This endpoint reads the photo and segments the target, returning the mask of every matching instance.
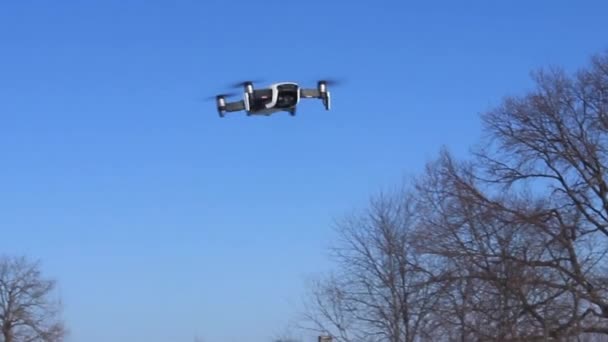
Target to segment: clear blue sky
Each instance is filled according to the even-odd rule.
[[[333,220],[362,205],[376,191],[401,181],[404,175],[415,173],[445,144],[460,155],[479,137],[478,115],[505,95],[519,92],[530,86],[529,70],[552,63],[572,69],[587,62],[589,55],[607,48],[606,1],[435,1],[424,4],[402,1],[115,1],[2,1],[0,11],[0,253],[22,253],[43,260],[45,272],[58,280],[72,341],[103,342],[111,341],[190,342],[197,333],[207,341],[267,342],[295,314],[307,277],[329,267],[324,250],[331,241]],[[298,116],[247,117],[240,113],[220,120],[212,103],[200,99],[225,89],[225,84],[249,78],[298,81],[313,85],[318,77],[345,77],[349,82],[333,91],[333,110],[326,113],[318,101],[303,102]]]

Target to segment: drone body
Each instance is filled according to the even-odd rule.
[[[245,111],[248,116],[255,115],[269,116],[275,113],[282,112],[286,112],[293,116],[296,114],[297,107],[301,99],[306,98],[312,98],[321,99],[326,110],[330,110],[330,93],[327,87],[328,81],[318,81],[316,89],[312,88],[310,89],[304,88],[293,82],[283,82],[275,83],[266,88],[255,89],[252,82],[248,81],[241,84],[244,89],[243,100],[231,102],[226,101],[226,95],[216,95],[216,101],[217,109],[220,117],[224,117],[227,112]]]

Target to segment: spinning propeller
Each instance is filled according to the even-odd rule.
[[[254,80],[248,80],[240,82],[230,84],[229,87],[232,88],[242,88],[249,83],[251,84],[264,82],[264,80],[258,79]]]
[[[207,101],[215,100],[220,97],[228,98],[229,97],[240,95],[240,93],[236,93],[232,92],[230,93],[226,93],[210,96],[203,98]]]
[[[322,82],[329,86],[340,85],[345,83],[346,82],[342,79],[326,78],[322,79],[320,79],[316,82]]]

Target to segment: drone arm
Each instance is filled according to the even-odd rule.
[[[300,92],[300,96],[303,98],[321,98],[321,94],[318,89],[308,89],[302,88]]]
[[[231,112],[240,111],[245,109],[245,105],[243,100],[239,100],[241,101],[230,102],[226,103],[225,108],[224,110],[227,112]]]
[[[318,89],[307,89],[303,88],[300,90],[300,94],[301,98],[312,98],[321,99],[327,111],[330,109],[330,94],[328,91],[322,92]]]

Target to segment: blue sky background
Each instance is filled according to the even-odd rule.
[[[368,197],[380,189],[399,183],[404,175],[417,173],[443,144],[462,155],[480,134],[478,114],[498,102],[502,96],[521,92],[530,86],[529,70],[554,63],[572,69],[585,64],[591,54],[607,49],[606,1],[369,1],[116,1],[21,1],[0,3],[0,253],[25,254],[42,260],[45,272],[58,280],[72,341],[192,341],[196,334],[208,341],[269,341],[296,314],[307,277],[330,267],[324,251],[331,241],[333,220],[365,204]],[[298,116],[247,117],[239,113],[220,120],[212,103],[200,99],[226,90],[225,84],[251,78],[298,81],[312,86],[319,77],[345,77],[349,82],[333,90],[333,111],[326,112],[319,101],[302,102]]]

